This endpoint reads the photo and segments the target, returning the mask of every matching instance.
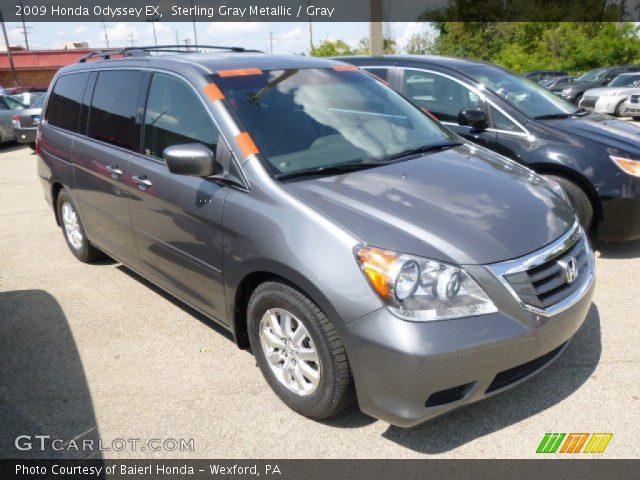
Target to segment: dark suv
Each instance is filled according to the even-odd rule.
[[[107,60],[108,52],[61,70],[53,81],[44,112],[37,145],[39,177],[71,251],[80,261],[92,261],[104,252],[231,331],[241,346],[250,345],[267,383],[294,410],[314,419],[330,418],[356,398],[363,411],[401,426],[412,426],[464,404],[493,395],[530,377],[557,358],[586,317],[594,288],[594,254],[571,209],[550,182],[512,161],[463,141],[390,88],[355,67],[340,62],[299,56],[276,56],[232,50],[226,54],[179,53],[177,48],[163,47],[164,55],[153,55],[154,48],[123,50],[124,58]]]
[[[366,70],[383,79],[418,106],[426,109],[448,127],[470,141],[495,151],[529,167],[562,186],[580,221],[587,230],[594,230],[600,240],[630,240],[640,238],[640,128],[630,123],[577,108],[554,95],[544,88],[513,73],[492,64],[470,60],[433,56],[386,56],[382,57],[350,57],[345,60]]]
[[[624,65],[620,66],[597,68],[589,71],[578,77],[569,85],[557,85],[549,89],[574,105],[578,105],[584,93],[588,90],[608,85],[614,78],[623,73],[638,72],[640,69],[640,65]]]

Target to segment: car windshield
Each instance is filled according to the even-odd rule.
[[[607,86],[610,87],[628,87],[633,86],[636,82],[640,81],[640,74],[635,75],[619,75],[612,80]]]
[[[324,169],[360,163],[384,162],[401,152],[458,141],[447,130],[383,83],[362,72],[347,67],[318,69],[255,70],[255,75],[212,75],[212,79],[222,91],[230,108],[234,112],[243,128],[249,133],[275,175],[288,175],[313,169]]]
[[[540,85],[523,77],[509,72],[497,67],[487,66],[466,68],[465,72],[486,88],[493,91],[514,106],[518,108],[524,113],[532,117],[569,115],[574,111],[575,107],[571,105]]]
[[[587,81],[585,82],[593,81],[597,81],[601,79],[605,74],[607,72],[607,68],[598,68],[589,71],[585,73],[581,76],[576,79],[578,81]]]

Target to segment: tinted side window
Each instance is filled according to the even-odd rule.
[[[94,89],[89,118],[88,135],[92,138],[131,150],[137,151],[139,144],[139,126],[136,122],[136,114],[138,105],[140,89],[145,73],[138,71],[124,71],[101,71],[98,75]]]
[[[153,77],[148,96],[144,122],[144,153],[161,159],[165,148],[174,145],[190,143],[202,143],[215,152],[219,133],[208,112],[193,89],[182,80],[171,75],[156,73]]]
[[[442,121],[456,122],[460,111],[466,109],[482,109],[483,106],[479,97],[464,86],[453,80],[430,72],[411,70],[405,70],[403,90],[405,95],[419,106],[425,108]]]
[[[81,107],[81,102],[89,74],[85,72],[82,73],[70,74],[59,77],[55,84],[47,105],[46,118],[48,124],[74,132],[77,132]]]
[[[385,68],[366,68],[365,70],[370,73],[383,80],[387,82],[389,81],[388,77],[389,73],[389,69]]]

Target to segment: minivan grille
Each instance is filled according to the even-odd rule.
[[[580,102],[580,106],[584,108],[595,108],[596,100],[597,102],[597,97],[588,97],[584,96]]]
[[[503,275],[506,280],[523,303],[542,309],[547,308],[567,298],[580,288],[589,274],[589,255],[586,244],[583,238],[578,238],[574,244],[563,252],[541,264],[524,271]]]

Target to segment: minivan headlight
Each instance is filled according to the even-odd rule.
[[[640,161],[630,159],[618,156],[610,155],[611,160],[622,170],[626,173],[640,178]]]
[[[360,245],[355,248],[355,255],[366,278],[373,289],[384,302],[392,313],[403,319],[417,321],[429,321],[494,313],[498,310],[481,287],[462,268],[436,261],[416,256],[373,247]]]

